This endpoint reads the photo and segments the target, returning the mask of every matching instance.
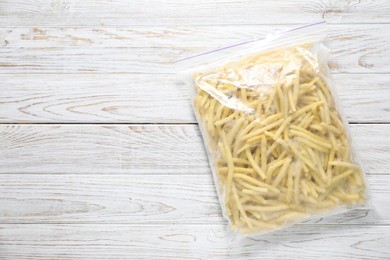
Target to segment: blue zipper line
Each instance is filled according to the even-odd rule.
[[[173,63],[176,63],[181,62],[186,60],[209,54],[223,50],[230,48],[239,46],[254,42],[259,41],[266,39],[266,37],[262,37],[264,38],[260,38],[244,42],[239,43],[237,44],[231,45],[217,49],[210,51],[198,54],[181,59],[178,60]],[[302,29],[313,26],[321,24],[326,23],[326,21],[321,21],[319,22],[310,24],[302,26],[288,30],[279,34],[280,35]]]

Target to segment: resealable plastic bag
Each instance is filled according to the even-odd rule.
[[[185,74],[186,82],[196,89],[192,100],[194,111],[202,133],[223,214],[228,221],[230,230],[237,234],[256,235],[283,228],[310,218],[342,212],[365,203],[367,196],[365,175],[352,149],[347,121],[341,115],[326,63],[329,51],[323,44],[326,35],[324,22],[318,22],[258,39],[226,47],[206,53],[183,59],[178,64],[189,69]]]

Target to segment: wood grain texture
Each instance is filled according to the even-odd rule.
[[[21,123],[25,122],[34,123],[70,123],[74,122],[97,123],[195,123],[190,98],[193,90],[182,82],[178,76],[173,74],[129,74],[111,75],[88,74],[84,75],[38,74],[0,75],[0,123]],[[349,122],[361,123],[390,122],[390,74],[385,75],[369,74],[335,74],[333,76],[341,106]]]
[[[282,31],[292,26],[251,26],[194,26],[188,27],[146,26],[126,28],[49,28],[45,27],[25,28],[0,28],[0,43],[3,47],[0,51],[2,58],[0,64],[0,73],[4,74],[15,73],[175,73],[179,70],[171,66],[172,62],[182,58],[239,42],[262,37],[271,31],[277,30]],[[329,25],[330,48],[332,53],[329,64],[333,73],[390,73],[390,66],[386,59],[390,54],[389,46],[390,42],[389,24],[371,25]]]
[[[36,25],[65,26],[95,26],[104,25],[111,26],[177,24],[200,24],[204,25],[227,24],[239,24],[286,23],[309,22],[324,18],[333,23],[347,22],[352,23],[388,23],[390,19],[388,15],[390,10],[390,5],[388,1],[384,0],[371,1],[365,0],[336,1],[332,0],[280,0],[276,2],[272,0],[254,1],[247,0],[235,1],[226,1],[222,0],[212,1],[202,0],[190,3],[184,0],[178,1],[156,0],[131,2],[124,0],[109,1],[95,0],[78,1],[74,0],[41,0],[37,1],[25,0],[21,1],[0,1],[0,26],[27,26]]]
[[[110,259],[226,259],[289,259],[387,259],[389,255],[390,231],[389,226],[329,225],[297,225],[293,227],[254,239],[245,239],[236,244],[229,243],[228,234],[223,224],[217,225],[124,225],[36,225],[2,224],[0,228],[0,249],[3,258],[10,259]]]
[[[201,137],[197,125],[29,125],[6,125],[0,125],[0,173],[67,173],[82,174],[101,173],[116,174],[120,173],[127,174],[208,174],[209,167]],[[390,163],[390,140],[388,136],[390,125],[385,124],[375,125],[368,124],[366,125],[351,125],[351,132],[356,149],[361,157],[363,166],[368,173],[373,174],[389,173]]]
[[[244,0],[187,1],[183,0],[116,1],[94,0],[2,0],[0,7],[0,259],[266,259],[388,259],[390,254],[390,204],[389,200],[390,170],[390,91],[390,47],[390,2],[386,0],[264,0],[260,1]],[[334,76],[343,109],[350,122],[359,123],[351,126],[351,132],[368,177],[372,198],[370,211],[366,207],[339,215],[315,219],[256,239],[246,239],[237,244],[230,244],[225,221],[222,217],[203,144],[190,107],[190,89],[182,84],[172,61],[223,46],[261,37],[268,33],[319,20],[328,20],[331,55],[328,63]]]
[[[38,224],[43,223],[60,224],[74,223],[83,224],[87,223],[106,224],[165,224],[169,223],[182,224],[216,224],[227,223],[222,217],[211,174],[204,175],[135,175],[54,175],[40,174],[32,175],[2,174],[0,185],[0,224]],[[371,192],[371,198],[370,205],[342,214],[313,219],[304,224],[335,224],[386,225],[390,224],[390,209],[389,192],[390,175],[369,175],[368,182]]]

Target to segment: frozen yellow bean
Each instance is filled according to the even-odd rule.
[[[230,221],[232,229],[244,233],[254,233],[268,231],[297,222],[313,215],[329,211],[341,206],[363,203],[365,199],[365,182],[363,173],[360,167],[353,159],[348,138],[342,119],[337,111],[333,97],[314,54],[310,50],[310,45],[300,45],[251,55],[205,71],[199,71],[193,75],[197,93],[194,99],[194,109],[207,144],[207,148],[214,164],[212,166],[223,202],[224,210]]]

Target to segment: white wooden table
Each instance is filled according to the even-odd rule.
[[[187,1],[73,0],[1,0],[0,6],[0,259],[174,259],[178,258],[213,259],[390,259],[390,253],[390,39],[390,2],[386,0],[335,1],[325,0],[264,0],[260,1],[208,0]],[[167,66],[170,61],[227,44],[258,37],[268,32],[270,27],[280,29],[321,19],[329,21],[329,36],[332,49],[331,67],[344,110],[350,122],[354,140],[367,173],[372,195],[373,210],[361,209],[344,214],[308,222],[265,236],[258,240],[245,240],[242,245],[229,247],[207,160],[199,132],[189,102],[190,91]]]

